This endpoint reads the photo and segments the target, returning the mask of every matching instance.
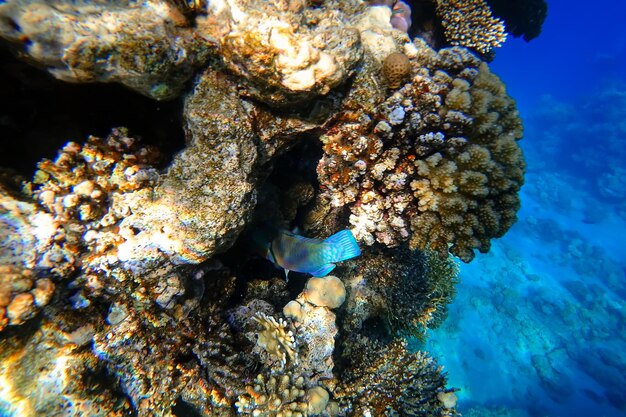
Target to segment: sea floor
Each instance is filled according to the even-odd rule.
[[[470,265],[461,265],[461,280],[456,298],[443,325],[431,334],[426,349],[437,357],[448,373],[450,386],[458,387],[460,411],[466,416],[567,417],[588,416],[609,417],[626,415],[626,278],[626,219],[620,216],[615,205],[595,199],[578,184],[578,177],[530,170],[522,194],[522,206],[517,223],[504,238],[495,241],[489,254],[478,256]]]

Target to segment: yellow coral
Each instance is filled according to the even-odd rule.
[[[301,417],[318,415],[324,411],[329,399],[329,394],[322,386],[314,386],[305,392],[305,385],[308,381],[301,375],[294,373],[284,373],[280,371],[270,376],[258,375],[251,385],[246,386],[246,393],[239,396],[235,404],[239,414],[257,417],[276,417],[285,416]]]
[[[257,313],[253,320],[262,326],[262,330],[258,334],[257,344],[264,349],[271,355],[277,358],[281,367],[285,367],[288,361],[292,364],[297,364],[297,354],[295,344],[295,339],[293,333],[287,329],[287,323],[282,319],[277,320],[273,317],[261,313]]]
[[[345,300],[346,294],[345,286],[339,278],[330,275],[322,278],[314,277],[308,279],[304,293],[304,298],[309,302],[316,306],[320,306],[327,307],[332,309],[337,308],[342,305]]]
[[[483,54],[490,52],[492,48],[501,46],[506,39],[505,26],[502,20],[492,16],[491,11],[489,7],[484,0],[437,0],[436,11],[442,20],[442,24],[445,30],[446,38],[451,45],[458,45],[473,49]]]

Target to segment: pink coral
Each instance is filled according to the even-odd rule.
[[[408,31],[411,25],[411,8],[406,2],[399,0],[370,0],[369,4],[373,6],[386,6],[392,9],[391,25],[396,29],[406,32]]]

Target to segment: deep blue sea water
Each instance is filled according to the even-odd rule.
[[[427,347],[447,370],[450,384],[459,388],[460,411],[467,416],[564,417],[626,417],[626,2],[617,0],[584,1],[548,0],[548,16],[541,36],[529,43],[510,38],[490,66],[507,84],[508,91],[517,101],[525,123],[525,136],[521,143],[528,165],[518,222],[503,239],[495,240],[490,254],[478,256],[471,264],[461,266],[461,282],[447,321],[433,333]]]

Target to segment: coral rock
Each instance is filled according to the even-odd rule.
[[[317,96],[326,94],[345,80],[359,61],[361,52],[357,46],[359,42],[358,31],[350,25],[351,14],[360,6],[355,0],[334,2],[321,8],[306,7],[305,1],[230,0],[210,2],[206,17],[198,16],[197,23],[200,31],[203,35],[219,40],[221,53],[229,70],[248,80],[248,94],[267,103],[282,105],[311,99]]]
[[[167,99],[177,96],[193,73],[194,69],[206,61],[213,46],[194,32],[186,19],[172,3],[164,0],[152,0],[144,2],[117,1],[107,2],[41,1],[12,0],[0,3],[0,38],[9,41],[28,58],[46,69],[58,79],[75,82],[118,82],[155,99]]]

